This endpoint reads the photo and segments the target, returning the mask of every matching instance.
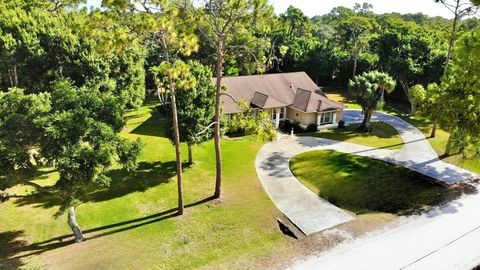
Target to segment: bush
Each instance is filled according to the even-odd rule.
[[[289,120],[285,120],[280,122],[280,126],[279,127],[281,131],[288,134],[290,133],[293,126],[293,125]]]
[[[318,126],[315,124],[310,124],[307,128],[307,130],[305,131],[310,132],[317,132],[318,130]]]
[[[342,129],[345,128],[345,122],[346,121],[342,120],[338,122],[338,128]]]

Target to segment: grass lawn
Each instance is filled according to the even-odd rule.
[[[165,121],[160,119],[152,105],[146,105],[139,110],[127,114],[128,124],[123,133],[125,137],[133,139],[140,138],[145,144],[138,169],[132,172],[116,169],[111,172],[112,180],[111,188],[88,192],[83,203],[77,208],[77,219],[88,240],[80,244],[61,243],[60,239],[71,237],[71,232],[66,223],[66,215],[54,220],[53,215],[58,210],[58,202],[50,197],[39,194],[30,196],[30,188],[19,184],[9,190],[20,197],[0,204],[0,268],[103,269],[136,269],[257,268],[255,264],[276,254],[293,253],[292,240],[279,233],[275,218],[280,214],[261,187],[256,175],[254,163],[255,157],[262,144],[249,137],[223,141],[224,173],[223,200],[213,201],[207,199],[213,194],[215,160],[213,144],[210,142],[194,148],[195,165],[184,170],[184,190],[187,207],[186,214],[180,217],[175,216],[176,196],[174,149],[170,141],[165,138]],[[58,177],[56,172],[47,169],[36,178],[35,183],[45,186],[53,185]],[[182,155],[186,159],[186,146]]]
[[[401,104],[389,101],[387,101],[384,106],[383,111],[390,114],[397,116],[415,126],[424,133],[432,147],[437,152],[439,156],[443,156],[448,141],[449,133],[441,128],[437,128],[437,133],[435,138],[429,138],[431,133],[432,125],[430,121],[421,117],[408,117],[404,115],[410,110],[405,104]],[[453,155],[442,159],[447,162],[474,172],[480,173],[480,159],[464,159],[459,155]],[[360,105],[356,104],[355,101],[347,98],[345,92],[338,91],[327,92],[327,96],[332,99],[343,103],[351,109],[361,109]]]
[[[346,90],[344,91],[330,91],[326,92],[326,95],[331,99],[335,101],[340,102],[347,106],[348,109],[361,109],[360,105],[356,103],[356,101],[351,99],[347,97]],[[410,110],[408,106],[408,104],[395,102],[391,102],[387,101],[384,105],[382,110],[381,111],[388,113],[399,115],[404,114]]]
[[[307,136],[311,136],[358,144],[374,147],[390,149],[398,149],[402,148],[404,143],[396,130],[388,124],[381,122],[376,122],[372,124],[373,131],[370,133],[358,132],[357,129],[361,124],[356,124],[350,125],[342,129],[324,130],[317,132],[304,134]]]
[[[290,165],[292,171],[299,180],[318,195],[339,207],[357,214],[387,213],[394,214],[400,214],[411,213],[427,207],[437,205],[448,199],[452,199],[456,191],[432,183],[422,178],[419,174],[399,166],[392,165],[383,161],[332,151],[321,150],[304,153],[292,158]]]

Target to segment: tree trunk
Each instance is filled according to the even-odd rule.
[[[175,150],[176,155],[177,179],[178,206],[178,215],[183,215],[184,211],[183,191],[182,180],[182,162],[181,155],[180,140],[178,118],[176,102],[175,88],[173,80],[169,76],[168,81],[168,89],[170,93],[170,100],[171,106],[174,138]],[[165,60],[166,62],[170,63],[169,53],[168,48],[164,44],[163,49]]]
[[[445,150],[444,156],[447,157],[451,155],[452,145],[452,139],[453,141],[452,135],[453,131],[451,131],[449,135],[449,136]]]
[[[409,103],[410,103],[410,115],[413,115],[415,111],[415,107],[411,97],[410,90],[407,84],[403,80],[399,78],[398,80],[399,80],[401,86],[404,91],[405,94],[407,98]]]
[[[193,158],[192,149],[192,145],[188,144],[187,143],[188,153],[188,164],[191,165],[193,164]]]
[[[355,78],[357,69],[358,61],[358,57],[356,52],[353,57],[354,58],[353,73],[353,78]]]
[[[170,86],[169,86],[171,94],[171,105],[172,111],[173,127],[175,147],[176,158],[177,172],[177,179],[178,201],[178,215],[182,215],[184,211],[183,191],[182,184],[182,164],[180,144],[180,140],[178,124],[178,118],[176,104],[175,90],[173,88],[173,82],[169,82]]]
[[[434,116],[432,129],[431,133],[430,138],[434,138],[436,137],[436,133],[438,120],[438,115],[440,112],[440,107],[437,103],[436,110],[436,112]]]
[[[18,85],[18,80],[17,65],[15,64],[13,64],[11,68],[10,66],[8,69],[9,78],[10,82],[10,86],[13,87],[17,87]]]
[[[436,136],[437,125],[437,121],[435,120],[433,123],[432,129],[431,133],[430,138],[435,138]]]
[[[448,69],[449,63],[451,59],[453,50],[455,44],[457,27],[458,25],[459,17],[458,10],[460,5],[460,1],[457,1],[457,3],[455,11],[455,16],[453,21],[452,28],[450,36],[448,51],[446,62],[445,61],[444,75],[446,75]]]
[[[224,40],[220,38],[217,45],[217,53],[216,82],[216,93],[215,116],[214,141],[215,146],[216,160],[216,180],[214,198],[220,198],[221,194],[222,174],[222,164],[220,139],[221,131],[220,133],[221,123],[221,113],[220,109],[221,103],[220,96],[221,98],[221,84],[223,69],[223,50]]]
[[[85,241],[85,239],[78,225],[76,220],[76,216],[75,207],[72,206],[68,208],[68,215],[67,222],[69,226],[74,234],[75,238],[75,242],[78,243]]]
[[[369,109],[364,112],[364,119],[362,123],[359,127],[358,130],[364,132],[370,132],[372,131],[371,124],[371,119],[373,112],[373,110],[371,109]]]

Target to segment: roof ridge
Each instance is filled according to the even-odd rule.
[[[297,71],[293,72],[277,73],[261,74],[249,75],[229,76],[222,76],[222,80],[224,78],[237,78],[254,77],[261,77],[272,76],[276,75],[279,76],[287,74],[291,74],[306,73],[305,71]],[[217,77],[212,77],[215,78]]]

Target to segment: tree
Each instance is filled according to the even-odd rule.
[[[458,38],[458,28],[459,24],[463,18],[476,14],[479,10],[478,6],[480,3],[478,0],[435,0],[436,3],[440,3],[444,5],[454,16],[450,33],[448,47],[448,51],[446,60],[445,64],[444,73],[446,73],[451,59],[453,50],[455,43]]]
[[[349,82],[349,91],[350,93],[362,107],[364,114],[364,119],[361,125],[358,129],[365,132],[371,132],[370,120],[373,113],[376,109],[380,109],[383,105],[385,92],[389,93],[393,91],[395,87],[395,81],[388,74],[376,71],[371,71],[355,78]]]
[[[216,62],[216,88],[214,130],[214,139],[216,158],[216,180],[214,197],[219,198],[221,194],[222,174],[222,159],[220,142],[221,138],[221,103],[222,87],[223,67],[225,60],[225,56],[231,48],[232,41],[240,36],[251,36],[253,28],[256,22],[261,19],[262,13],[265,9],[267,3],[263,0],[227,0],[197,1],[191,0],[186,8],[194,13],[197,17],[207,23],[208,27],[206,29],[198,28],[205,40],[215,48]],[[248,43],[241,46],[236,45],[235,50],[248,49]],[[196,8],[197,4],[201,6],[203,3],[203,8]]]
[[[152,70],[155,74],[159,74],[163,76],[159,81],[162,88],[170,93],[170,103],[172,115],[172,123],[176,157],[177,173],[178,207],[178,214],[182,215],[184,211],[184,207],[182,181],[182,164],[180,144],[180,137],[176,97],[177,87],[184,84],[192,84],[188,79],[188,69],[183,61],[178,59],[179,55],[189,56],[190,54],[198,49],[198,40],[187,20],[181,17],[178,1],[173,0],[167,1],[162,1],[150,0],[146,1],[134,0],[120,0],[118,1],[106,0],[103,3],[104,6],[120,10],[129,10],[133,13],[137,13],[139,17],[137,28],[152,34],[154,40],[160,48],[162,56],[160,65]]]
[[[293,6],[289,6],[285,13],[280,14],[280,21],[282,22],[283,26],[286,31],[286,40],[290,39],[294,37],[300,37],[306,34],[310,34],[310,29],[311,25],[310,20],[301,10]]]
[[[427,84],[439,81],[443,71],[442,63],[444,59],[443,53],[441,49],[444,44],[435,40],[442,34],[432,30],[426,29],[412,21],[407,21],[397,15],[391,15],[384,18],[382,22],[382,26],[383,30],[378,37],[373,41],[375,49],[379,58],[379,69],[392,74],[398,83],[400,88],[411,105],[411,112],[415,110],[411,101],[410,87],[416,84]]]
[[[417,113],[430,119],[432,122],[437,123],[443,114],[439,113],[444,109],[444,104],[443,100],[445,97],[445,90],[436,83],[432,83],[427,86],[426,90],[422,85],[416,85],[411,89],[412,103]],[[433,124],[432,129],[431,138],[434,138],[436,135],[436,124]]]
[[[410,89],[411,99],[412,107],[411,114],[414,115],[418,106],[422,104],[427,98],[425,89],[422,85],[418,84],[417,84]]]
[[[343,45],[344,49],[348,51],[353,61],[353,77],[355,77],[357,72],[358,59],[361,53],[368,49],[370,40],[373,38],[375,32],[379,27],[374,18],[362,16],[357,14],[347,18],[339,23],[337,27],[337,31],[339,35],[340,43]]]
[[[128,169],[134,168],[136,164],[136,158],[140,152],[140,143],[128,141],[120,137],[119,132],[123,126],[123,107],[111,89],[101,89],[101,86],[93,87],[74,87],[71,81],[65,79],[53,83],[50,94],[24,94],[23,90],[14,88],[5,93],[0,93],[0,147],[3,153],[0,163],[3,178],[15,177],[34,187],[39,191],[43,191],[60,198],[61,204],[56,217],[68,210],[68,217],[67,222],[74,234],[76,243],[85,240],[76,221],[76,208],[81,202],[86,189],[93,186],[109,187],[108,169],[116,162]],[[45,164],[53,166],[59,173],[59,179],[53,187],[47,190],[28,181],[29,175]]]
[[[474,155],[478,155],[479,144],[478,135],[480,132],[480,123],[479,119],[480,111],[480,88],[478,84],[478,78],[480,75],[480,53],[478,49],[480,45],[480,29],[465,35],[459,40],[453,54],[452,62],[446,76],[442,78],[441,87],[444,92],[440,101],[443,105],[441,116],[439,120],[440,125],[450,131],[450,137],[444,154],[449,155],[455,152],[461,153],[465,156]]]
[[[196,61],[188,62],[189,76],[195,79],[194,86],[189,85],[187,90],[184,84],[178,90],[176,94],[177,98],[179,125],[180,141],[187,143],[188,155],[188,163],[193,165],[193,159],[192,146],[206,141],[210,139],[212,134],[211,130],[209,126],[212,122],[214,118],[215,88],[211,81],[212,73],[210,69]]]
[[[93,88],[87,87],[76,88],[69,79],[54,82],[51,101],[53,109],[46,115],[35,120],[35,124],[42,129],[42,134],[38,148],[38,153],[46,162],[55,166],[61,176],[55,186],[60,193],[61,203],[57,216],[68,210],[68,217],[67,222],[75,235],[76,242],[82,242],[84,238],[76,221],[76,213],[75,208],[80,204],[85,191],[91,185],[104,187],[109,186],[110,180],[106,173],[113,164],[114,159],[128,170],[133,169],[136,165],[136,159],[140,152],[140,141],[132,142],[120,137],[119,133],[124,124],[123,117],[123,111],[118,98],[110,91],[105,92],[98,86]]]
[[[270,141],[274,140],[277,136],[277,131],[275,127],[271,121],[270,122],[271,116],[266,112],[254,112],[249,105],[248,101],[241,100],[237,102],[243,112],[233,115],[230,128],[230,131],[234,132],[243,131],[247,135],[254,135],[258,138],[263,141]]]
[[[25,184],[38,188],[38,186],[28,180],[35,170],[40,161],[34,150],[42,135],[41,129],[35,124],[35,119],[46,115],[51,109],[50,95],[45,93],[41,94],[25,94],[22,89],[13,88],[5,92],[0,92],[0,150],[2,154],[0,156],[0,191],[7,188],[7,180],[14,179],[21,181]],[[8,199],[8,194],[3,194],[0,192],[0,199]]]
[[[35,1],[29,1],[27,6],[17,5],[12,8],[0,1],[0,87],[4,89],[13,86],[22,88],[27,93],[36,93],[50,90],[50,83],[57,79],[67,77],[71,79],[77,87],[83,85],[88,81],[94,81],[106,84],[116,84],[116,93],[122,97],[121,102],[126,104],[130,108],[135,108],[142,104],[144,98],[145,88],[144,82],[145,78],[144,69],[145,48],[138,42],[138,37],[132,33],[118,14],[107,12],[94,11],[90,13],[83,12],[66,12],[63,8],[58,10],[54,13],[48,12],[49,8],[41,8],[29,5]],[[76,1],[57,1],[64,3]]]

